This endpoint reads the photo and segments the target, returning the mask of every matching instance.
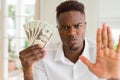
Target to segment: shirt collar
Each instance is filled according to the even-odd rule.
[[[58,48],[56,52],[55,59],[55,61],[60,61],[65,62],[66,60],[66,59],[64,55],[63,47],[62,43],[61,43]],[[90,59],[89,52],[89,47],[86,37],[85,39],[85,47],[82,53],[82,55],[86,57],[88,59]]]
[[[61,42],[56,52],[55,59],[55,61],[64,61],[65,59],[63,48],[63,46]]]
[[[87,39],[85,37],[85,46],[83,51],[82,54],[84,56],[88,59],[90,59],[89,50],[89,45]]]

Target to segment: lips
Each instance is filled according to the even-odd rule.
[[[77,43],[77,39],[71,39],[68,41],[72,44],[76,44]]]

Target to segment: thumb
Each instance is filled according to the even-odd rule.
[[[93,65],[87,58],[81,55],[79,58],[91,71]]]

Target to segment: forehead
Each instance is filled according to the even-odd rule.
[[[58,24],[64,25],[62,24],[69,25],[83,22],[84,20],[85,22],[85,15],[80,13],[79,11],[70,11],[62,13],[61,13],[58,18]]]

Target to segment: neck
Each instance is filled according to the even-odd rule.
[[[64,53],[65,57],[69,59],[71,62],[76,63],[79,58],[79,57],[82,53],[83,52],[85,43],[83,41],[83,45],[82,43],[78,50],[71,50],[65,46],[63,46]]]

